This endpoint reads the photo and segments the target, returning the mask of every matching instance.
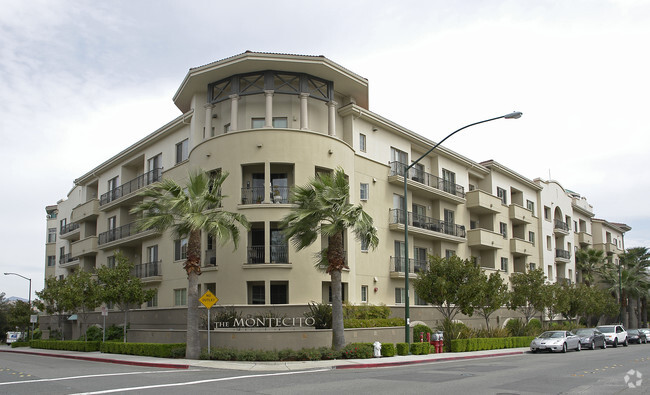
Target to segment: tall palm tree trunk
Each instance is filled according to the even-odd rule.
[[[342,270],[345,265],[345,260],[343,246],[343,234],[341,232],[328,237],[328,249],[327,256],[329,264],[328,271],[331,277],[332,299],[332,347],[336,350],[342,349],[345,345],[342,300]]]
[[[198,277],[201,273],[200,266],[200,256],[201,252],[200,247],[200,231],[192,231],[189,236],[188,242],[187,259],[185,266],[188,276],[187,305],[186,352],[186,358],[191,359],[198,359],[200,355],[199,318],[198,306],[199,302],[198,287]]]

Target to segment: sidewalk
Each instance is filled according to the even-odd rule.
[[[528,347],[470,352],[386,357],[367,359],[352,359],[305,361],[275,362],[216,361],[208,360],[172,359],[116,354],[108,354],[97,352],[79,352],[55,350],[32,349],[28,347],[22,348],[12,348],[8,346],[0,346],[0,353],[5,352],[43,356],[47,357],[62,358],[99,362],[176,369],[188,369],[192,367],[254,371],[285,371],[319,369],[351,369],[408,365],[412,364],[437,362],[516,355],[520,355],[528,351]]]

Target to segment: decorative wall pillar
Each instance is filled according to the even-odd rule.
[[[303,130],[307,130],[309,126],[308,117],[308,101],[309,93],[302,93],[299,95],[300,99],[300,129]]]
[[[211,103],[207,103],[204,107],[205,107],[205,120],[204,139],[211,137],[215,137],[212,131],[212,114],[213,106]]]
[[[269,128],[273,127],[272,118],[273,120],[273,97],[274,91],[272,90],[266,90],[264,91],[265,95],[265,102],[266,106],[265,113],[265,127]]]
[[[335,119],[336,121],[336,107],[338,103],[334,101],[331,101],[327,103],[328,109],[328,135],[332,136],[336,136]]]
[[[235,94],[228,96],[231,100],[231,118],[230,127],[231,131],[235,131],[238,130],[238,107],[239,95]]]

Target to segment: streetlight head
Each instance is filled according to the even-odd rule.
[[[520,118],[523,114],[522,112],[513,112],[504,116],[505,119],[516,119]]]

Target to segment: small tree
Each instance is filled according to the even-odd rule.
[[[523,273],[514,273],[510,275],[510,280],[512,288],[508,305],[509,309],[521,312],[525,316],[526,324],[534,315],[543,311],[546,306],[546,300],[544,294],[544,290],[546,286],[545,281],[545,277],[541,268]]]
[[[65,289],[69,303],[68,305],[70,312],[76,313],[80,318],[80,329],[84,336],[84,340],[86,340],[86,332],[83,325],[87,322],[89,313],[95,310],[101,303],[101,289],[96,281],[89,272],[81,271],[75,271],[66,278]]]
[[[45,280],[45,287],[42,291],[37,291],[36,294],[40,299],[40,300],[35,301],[35,305],[42,311],[44,310],[51,315],[57,314],[58,329],[63,341],[64,337],[62,326],[64,314],[68,308],[69,304],[68,292],[66,292],[66,278],[57,279],[56,277],[50,277]]]
[[[480,282],[481,269],[468,260],[464,260],[456,256],[445,258],[430,256],[427,270],[420,271],[414,282],[414,288],[419,297],[436,308],[446,319],[451,321],[460,312],[469,316],[473,314],[478,289]]]
[[[126,336],[128,316],[128,311],[150,299],[155,295],[155,290],[145,290],[142,285],[141,280],[133,275],[134,264],[127,259],[123,254],[119,252],[115,254],[115,267],[103,266],[97,269],[97,278],[102,287],[101,298],[106,303],[115,303],[124,314],[123,342],[126,342]]]
[[[505,304],[507,303],[509,294],[508,293],[508,286],[504,283],[500,273],[492,272],[489,277],[485,273],[481,273],[479,278],[475,303],[474,307],[478,315],[482,316],[485,320],[486,324],[486,328],[489,332],[489,320],[490,316]]]
[[[21,328],[21,330],[26,330],[29,326],[30,318],[30,314],[32,314],[29,303],[20,300],[16,300],[13,304],[9,306],[7,314],[7,318],[8,324],[11,328]]]

